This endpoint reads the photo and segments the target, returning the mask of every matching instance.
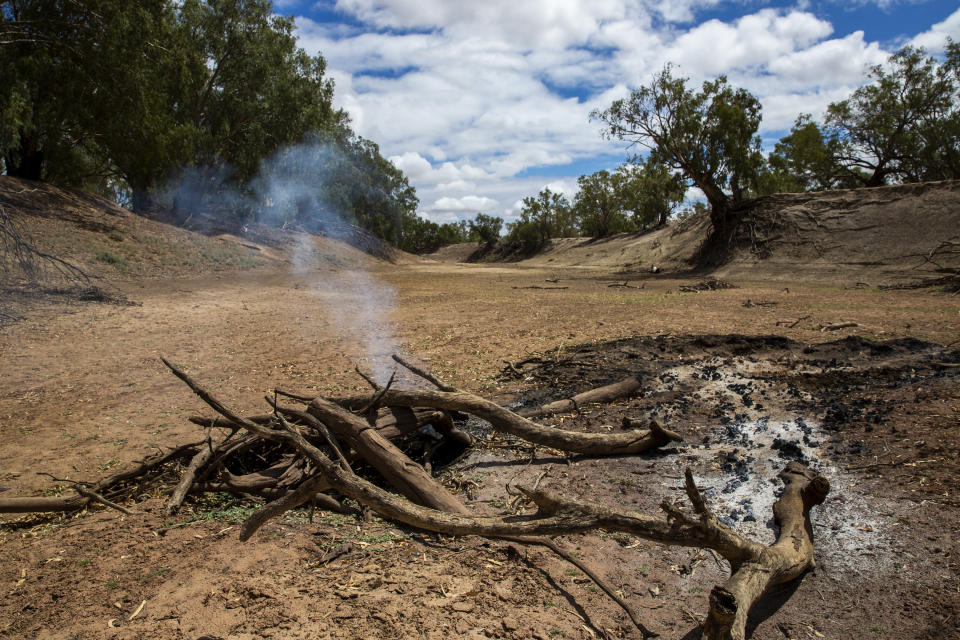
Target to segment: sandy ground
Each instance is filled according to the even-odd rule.
[[[205,410],[158,362],[161,355],[179,364],[237,408],[261,413],[263,394],[275,386],[329,396],[364,388],[354,365],[388,376],[390,352],[411,354],[451,384],[509,402],[578,386],[577,373],[561,367],[555,377],[504,378],[504,362],[592,352],[590,380],[611,381],[633,366],[611,358],[604,345],[616,340],[637,340],[649,376],[645,396],[592,416],[571,418],[581,429],[609,428],[620,415],[660,411],[691,443],[677,454],[627,460],[547,461],[557,482],[579,495],[655,509],[660,497],[677,490],[678,465],[693,464],[707,483],[727,469],[709,463],[716,452],[693,448],[732,419],[748,431],[762,418],[845,425],[820,433],[804,455],[837,470],[832,522],[853,536],[819,570],[771,597],[753,624],[753,638],[875,637],[920,638],[960,637],[956,457],[960,434],[957,369],[936,364],[955,362],[960,331],[960,298],[930,290],[904,291],[735,280],[736,289],[683,293],[700,278],[631,276],[629,288],[607,286],[623,276],[597,269],[485,266],[425,262],[372,270],[253,271],[121,284],[137,307],[77,303],[47,306],[0,333],[0,432],[4,441],[0,477],[4,497],[70,491],[38,471],[69,479],[95,480],[156,451],[203,435],[185,417]],[[473,538],[450,540],[374,522],[319,515],[312,524],[299,515],[267,527],[246,546],[236,542],[236,523],[223,513],[159,535],[162,499],[154,496],[132,517],[101,510],[71,518],[9,517],[0,532],[0,638],[189,638],[640,637],[621,611],[576,572],[544,552]],[[692,637],[710,588],[723,574],[712,556],[605,535],[573,536],[566,541],[606,571],[663,637]],[[783,400],[770,415],[741,415],[733,400],[710,396],[700,409],[687,401],[691,371],[673,371],[677,384],[663,382],[664,367],[680,367],[685,356],[698,367],[717,365],[751,380],[788,379],[806,397],[802,410]],[[472,480],[485,488],[475,508],[497,514],[505,483],[525,461],[490,446],[447,473],[451,488]],[[743,352],[690,348],[689,335],[783,336],[792,347],[755,343]],[[850,335],[898,346],[894,356],[848,346],[815,347]],[[319,566],[321,551],[344,539],[357,541],[358,552]],[[779,363],[777,372],[751,370],[750,360]],[[834,332],[821,327],[843,321],[857,325]],[[663,363],[650,344],[661,339]],[[753,496],[776,490],[768,481]]]

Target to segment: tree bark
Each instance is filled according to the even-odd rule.
[[[45,155],[36,136],[27,136],[20,132],[19,137],[19,148],[16,154],[7,154],[4,159],[7,175],[22,179],[38,181],[42,180],[45,161]]]

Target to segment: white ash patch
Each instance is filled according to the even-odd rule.
[[[727,421],[710,429],[704,443],[684,448],[689,455],[686,461],[677,461],[678,466],[697,460],[709,471],[695,478],[716,515],[749,537],[766,544],[773,543],[776,534],[771,508],[783,489],[778,475],[790,460],[799,460],[831,481],[831,491],[824,503],[812,510],[817,562],[825,570],[874,571],[895,563],[894,536],[884,535],[895,523],[891,516],[878,515],[894,511],[884,506],[883,500],[859,491],[852,476],[833,465],[822,448],[826,436],[818,422],[793,413],[787,406],[811,401],[808,393],[783,385],[777,378],[786,363],[744,357],[721,358],[716,357],[671,368],[659,375],[651,390],[655,393],[681,388],[691,389],[693,401],[717,403]]]
[[[667,369],[658,376],[651,386],[650,393],[661,393],[679,388],[692,388],[691,397],[703,401],[727,403],[735,413],[746,419],[756,420],[783,412],[784,402],[789,399],[796,401],[811,401],[810,393],[794,389],[791,397],[778,388],[782,385],[776,380],[776,376],[783,371],[783,365],[772,361],[743,357],[728,358],[714,357],[708,359]]]
[[[772,508],[783,487],[778,475],[790,460],[800,461],[827,478],[831,484],[831,491],[824,503],[812,510],[816,555],[820,568],[870,572],[893,562],[893,547],[884,532],[890,525],[889,519],[878,515],[878,500],[857,490],[853,477],[831,464],[821,450],[823,436],[818,423],[797,417],[784,420],[761,419],[746,421],[733,421],[713,428],[705,443],[687,448],[689,457],[700,461],[708,471],[694,477],[714,513],[723,521],[745,535],[761,543],[770,544],[775,541],[776,531]]]

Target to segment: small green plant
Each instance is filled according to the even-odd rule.
[[[95,257],[96,261],[112,265],[120,269],[126,269],[129,265],[128,261],[123,257],[108,251],[99,252]]]
[[[107,461],[107,462],[97,465],[97,470],[104,471],[108,470],[114,466],[118,465],[121,461],[118,459],[111,459]]]
[[[83,560],[79,560],[76,564],[81,567],[88,565],[91,561],[88,559],[81,559]]]
[[[574,577],[580,574],[578,571],[574,569],[566,569],[564,573],[568,576]]]
[[[219,493],[210,495],[205,495],[198,500],[194,507],[195,519],[224,521],[235,524],[244,521],[257,509],[258,505],[237,499],[226,493]]]
[[[544,601],[544,607],[547,608],[557,607],[559,606],[557,602],[551,599],[552,600],[548,600]]]
[[[871,628],[872,632],[877,635],[884,635],[886,632],[886,628],[881,625],[876,625]]]
[[[120,242],[124,241],[124,237],[123,233],[118,230],[114,229],[109,232],[108,236],[112,241]]]
[[[167,567],[160,567],[150,572],[146,575],[146,579],[152,579],[158,577],[162,575],[170,569]]]
[[[114,589],[118,587],[119,583],[115,580],[111,580],[104,583],[104,586],[110,589]]]
[[[43,495],[47,497],[62,497],[64,487],[61,485],[55,485],[57,486],[44,488],[42,491]]]
[[[689,587],[688,592],[691,594],[700,593],[702,590],[702,588],[698,586],[694,585],[694,586]]]

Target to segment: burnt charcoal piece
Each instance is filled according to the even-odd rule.
[[[796,442],[788,441],[778,437],[774,441],[770,448],[778,451],[780,457],[785,459],[801,461],[805,459],[805,457],[800,447]]]

